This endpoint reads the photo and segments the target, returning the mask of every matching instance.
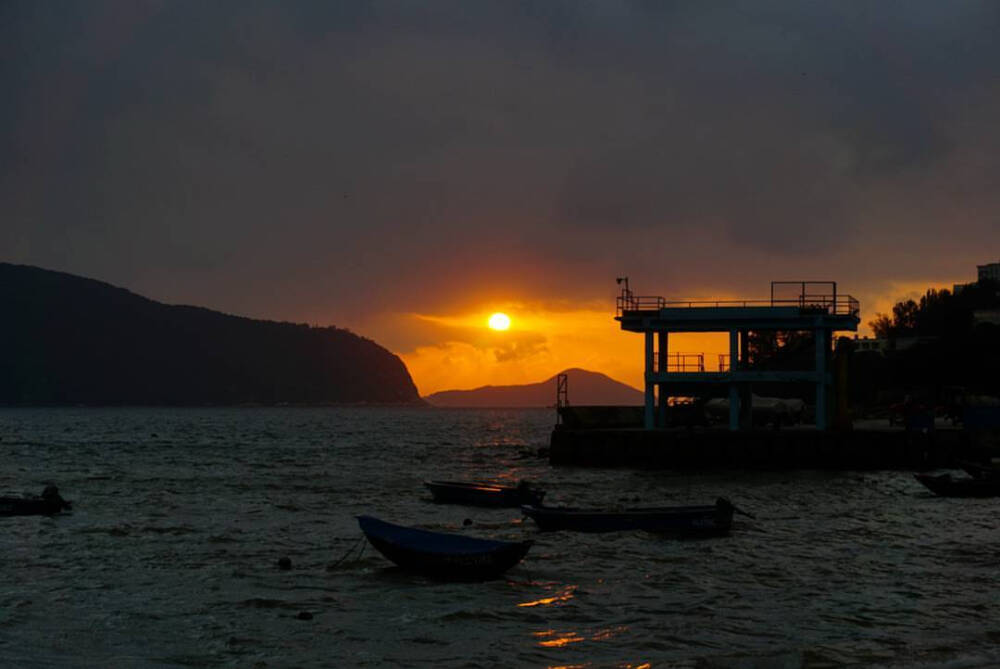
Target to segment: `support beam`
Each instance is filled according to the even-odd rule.
[[[730,370],[736,370],[740,368],[739,361],[739,346],[738,331],[730,331],[729,334],[730,344],[729,348],[730,362]]]
[[[654,382],[652,378],[654,369],[654,339],[652,331],[645,331],[645,400],[644,425],[645,429],[653,429],[655,425]]]
[[[831,399],[829,403],[833,406],[833,414],[830,426],[835,430],[842,431],[848,431],[853,429],[853,423],[850,412],[848,389],[848,378],[851,354],[853,347],[849,340],[845,338],[833,342],[832,367],[833,382],[831,386]]]
[[[740,429],[752,429],[752,398],[751,387],[749,383],[744,383],[739,386],[740,405],[739,416]],[[746,330],[740,330],[739,335],[740,360],[739,369],[744,370],[749,369],[749,354],[750,350],[749,341],[749,332]]]
[[[738,431],[740,426],[740,401],[739,388],[736,383],[731,382],[729,386],[729,428],[733,431]],[[739,332],[732,329],[729,333],[730,339],[730,370],[736,370],[740,368],[739,359]]]
[[[822,328],[814,329],[817,382],[816,380],[816,399],[815,422],[817,430],[826,430],[828,423],[827,390],[827,364],[828,332]]]
[[[740,403],[739,420],[741,429],[752,429],[753,425],[752,406],[752,386],[748,383],[744,383],[739,388]]]
[[[739,431],[740,427],[740,401],[739,386],[735,383],[729,385],[729,429],[732,431]]]
[[[657,372],[662,373],[666,372],[668,364],[668,333],[660,330],[657,334],[657,343],[658,357]],[[661,427],[667,427],[667,402],[668,398],[665,384],[660,383],[657,388],[658,400],[658,413],[657,424]]]

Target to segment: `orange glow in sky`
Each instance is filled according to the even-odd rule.
[[[528,384],[543,381],[566,369],[576,367],[599,372],[637,388],[643,387],[643,338],[641,334],[621,331],[618,322],[614,320],[613,305],[595,305],[580,309],[561,309],[542,305],[504,304],[466,314],[408,314],[400,327],[429,329],[429,339],[437,340],[400,354],[422,396],[443,390],[476,388],[486,385]],[[679,334],[670,336],[670,352],[705,353],[706,369],[716,369],[718,353],[729,352],[726,335],[702,334]],[[488,325],[494,313],[508,314],[510,324],[508,330],[495,329]]]
[[[614,304],[608,299],[583,303],[558,303],[488,302],[475,310],[451,313],[399,315],[390,326],[408,332],[420,332],[419,341],[400,353],[422,397],[442,390],[475,388],[488,385],[515,385],[541,382],[566,369],[579,368],[602,373],[638,389],[643,387],[644,340],[641,334],[622,331],[614,316]],[[862,316],[858,334],[863,336],[872,334],[868,324],[877,312],[890,313],[894,302],[909,298],[917,299],[930,287],[951,289],[951,282],[930,280],[886,284],[878,294],[862,301]],[[728,354],[728,336],[724,333],[686,333],[669,335],[668,353],[703,353],[706,372],[718,370],[719,354]],[[734,296],[720,295],[712,299],[730,299]]]

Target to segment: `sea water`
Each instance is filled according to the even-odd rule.
[[[682,472],[551,467],[537,452],[547,444],[554,417],[551,411],[357,408],[249,408],[237,409],[0,409],[0,493],[38,493],[50,481],[75,505],[72,515],[0,518],[0,667],[125,667],[558,666],[825,667],[845,664],[891,666],[1000,666],[1000,597],[997,593],[1000,500],[936,499],[905,472]],[[608,506],[712,503],[724,495],[757,518],[737,517],[731,537],[682,542],[642,532],[604,534],[540,533],[514,509],[489,510],[432,504],[422,482],[431,479],[531,480],[548,490],[547,503]],[[498,581],[469,584],[441,583],[400,571],[360,539],[356,514],[471,535],[536,541],[527,558]],[[284,556],[292,561],[289,571],[276,566]]]

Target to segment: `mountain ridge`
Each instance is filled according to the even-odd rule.
[[[438,407],[471,408],[524,408],[553,406],[556,401],[556,383],[558,374],[537,383],[505,385],[488,385],[466,390],[447,390],[429,394],[423,398],[428,404]],[[630,406],[643,404],[643,392],[601,373],[577,368],[571,368],[560,373],[568,374],[568,395],[571,403],[579,405],[611,405]]]
[[[165,304],[98,280],[32,266],[0,263],[0,311],[7,324],[0,331],[0,405],[173,405],[186,406],[262,404],[423,404],[403,360],[373,341],[340,328],[255,319],[227,314],[198,306]]]

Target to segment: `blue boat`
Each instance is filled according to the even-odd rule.
[[[403,569],[445,580],[478,581],[497,578],[524,558],[533,543],[529,541],[511,542],[468,537],[456,534],[431,531],[392,524],[370,516],[357,516],[359,526],[371,544],[388,559]]]
[[[533,519],[542,531],[565,530],[583,532],[606,532],[640,530],[686,536],[716,536],[730,532],[734,512],[747,513],[738,511],[726,498],[718,498],[714,505],[612,509],[586,509],[566,507],[522,506],[523,514]]]

